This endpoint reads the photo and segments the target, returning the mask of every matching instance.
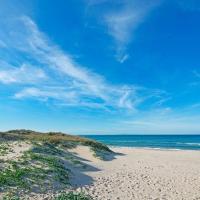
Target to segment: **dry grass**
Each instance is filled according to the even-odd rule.
[[[110,152],[112,151],[105,145],[96,141],[82,137],[66,134],[59,132],[52,132],[44,133],[27,130],[21,129],[23,130],[13,130],[5,132],[0,132],[0,138],[6,140],[26,140],[35,141],[48,142],[54,144],[60,144],[65,146],[66,144],[66,147],[73,147],[79,144],[85,145],[90,147],[94,149],[94,150],[98,150]]]

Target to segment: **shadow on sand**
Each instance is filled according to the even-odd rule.
[[[87,175],[87,172],[97,172],[102,170],[88,163],[92,163],[90,160],[84,159],[74,154],[75,158],[81,162],[82,166],[76,166],[72,165],[69,163],[67,163],[68,168],[71,170],[72,174],[70,181],[71,185],[76,188],[79,187],[89,186],[89,185],[93,184],[94,181],[93,178]],[[118,156],[122,156],[126,155],[122,153],[110,152],[112,153],[108,153],[104,154],[104,158],[103,161],[107,162],[112,160],[117,159]]]

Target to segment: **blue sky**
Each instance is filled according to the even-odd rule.
[[[60,0],[56,1],[42,0],[0,0],[0,120],[0,130],[22,128],[46,131],[52,130],[78,134],[200,134],[200,62],[199,58],[200,46],[200,2],[196,0],[117,0],[113,1],[105,0]]]

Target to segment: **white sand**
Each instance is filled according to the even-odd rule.
[[[88,160],[84,162],[91,166],[80,174],[84,174],[76,180],[77,188],[78,191],[82,190],[91,195],[94,199],[101,200],[113,200],[117,199],[124,200],[152,200],[150,199],[158,200],[162,199],[173,200],[200,200],[200,151],[189,151],[161,150],[145,149],[123,148],[113,148],[114,151],[120,154],[115,156],[109,161],[101,161],[93,158],[90,151],[85,147],[80,147],[74,150],[78,156]]]
[[[1,156],[0,155],[0,160],[7,160],[5,161],[12,160],[16,160],[22,156],[24,152],[30,149],[32,145],[30,143],[26,142],[11,142],[9,143],[8,144],[9,150],[5,155]]]

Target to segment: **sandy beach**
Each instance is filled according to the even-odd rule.
[[[9,162],[14,160],[19,163],[23,156],[30,151],[34,153],[33,149],[43,152],[45,156],[55,155],[60,161],[67,170],[67,176],[63,178],[67,180],[67,187],[60,189],[62,185],[55,179],[49,180],[53,186],[48,189],[48,177],[42,179],[38,179],[34,186],[36,188],[43,184],[43,179],[46,190],[42,192],[36,189],[31,192],[24,193],[23,197],[28,197],[24,199],[37,200],[55,200],[55,197],[61,193],[68,193],[72,191],[77,194],[84,194],[84,196],[90,196],[94,200],[200,200],[200,151],[188,150],[174,150],[152,149],[120,147],[116,148],[110,147],[114,153],[110,152],[101,151],[102,160],[89,146],[83,145],[78,145],[74,147],[63,150],[55,147],[49,144],[49,146],[44,144],[39,146],[34,147],[30,142],[20,141],[17,142],[5,143],[0,158],[1,162],[0,166],[2,170],[7,166]],[[1,174],[5,181],[14,179],[19,181],[22,179],[16,179],[13,167],[11,178],[8,173],[4,176]],[[4,199],[6,188],[3,184],[0,189],[0,199]],[[26,176],[30,176],[29,171],[25,170]],[[59,154],[55,154],[55,151],[59,151]],[[43,154],[37,154],[36,155],[42,156]],[[43,149],[38,150],[39,147]]]
[[[85,163],[87,163],[89,167],[79,176],[75,178],[73,183],[77,188],[78,191],[83,191],[91,195],[94,199],[101,200],[151,200],[149,199],[158,200],[200,200],[200,151],[178,150],[158,150],[150,149],[120,148],[112,148],[112,150],[117,153],[106,161],[102,161],[93,157],[87,147],[79,147],[73,150],[77,155],[83,158]]]

